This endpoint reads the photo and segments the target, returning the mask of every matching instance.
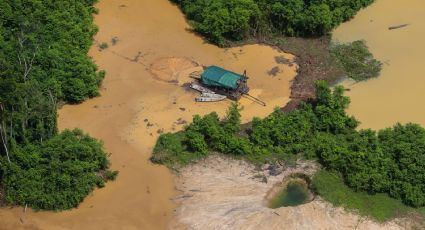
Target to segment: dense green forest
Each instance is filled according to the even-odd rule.
[[[105,180],[112,179],[116,176],[116,172],[107,171],[109,164],[101,143],[93,138],[85,134],[80,130],[66,130],[61,133],[46,141],[39,145],[28,144],[15,150],[11,157],[11,163],[4,164],[3,169],[3,184],[6,190],[6,201],[9,203],[23,205],[27,204],[34,208],[41,209],[50,209],[54,210],[74,208],[97,186],[103,188]]]
[[[226,39],[235,40],[240,40],[252,36],[259,37],[271,34],[284,34],[290,36],[320,36],[328,33],[339,24],[352,18],[360,9],[369,5],[375,0],[172,0],[180,6],[196,31],[204,35],[213,42],[218,44],[223,45]]]
[[[0,1],[0,121],[1,153],[0,168],[1,186],[5,192],[7,201],[11,204],[19,204],[42,209],[62,209],[74,207],[96,186],[101,186],[106,177],[95,173],[103,170],[105,175],[114,174],[107,171],[108,163],[100,143],[77,130],[64,132],[58,135],[57,124],[57,107],[59,102],[77,103],[99,94],[98,89],[104,75],[86,54],[93,41],[92,37],[98,30],[93,24],[94,0],[78,0],[74,1],[56,0],[20,0],[16,1]]]
[[[297,110],[287,113],[277,110],[264,119],[255,118],[252,122],[252,127],[244,132],[240,132],[240,116],[238,107],[235,103],[229,110],[226,117],[221,121],[215,112],[202,116],[194,116],[192,123],[188,125],[184,131],[174,134],[168,133],[160,136],[154,150],[153,161],[166,164],[172,167],[186,164],[215,151],[234,156],[242,157],[258,164],[273,163],[279,160],[287,160],[295,156],[318,159],[326,168],[341,173],[347,185],[357,191],[364,191],[372,194],[377,193],[386,193],[410,206],[417,207],[425,206],[425,139],[425,129],[415,124],[397,124],[393,127],[378,131],[356,129],[359,123],[355,118],[346,114],[345,110],[349,104],[349,98],[343,95],[344,89],[339,85],[333,90],[329,89],[327,83],[319,81],[316,87],[316,101],[309,103],[305,103]]]

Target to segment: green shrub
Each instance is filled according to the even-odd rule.
[[[390,195],[396,198],[401,199],[407,204],[417,207],[425,206],[425,129],[417,124],[409,123],[405,125],[397,124],[392,128],[389,128],[379,131],[378,136],[382,151],[389,165],[389,176],[388,191]]]
[[[238,103],[232,103],[232,104],[228,110],[225,118],[224,121],[223,127],[226,133],[229,133],[234,134],[240,131],[241,121],[241,117],[240,112],[241,110]]]
[[[425,198],[425,181],[423,177],[425,174],[425,129],[418,125],[412,124],[402,125],[397,123],[394,127],[379,131],[377,136],[376,131],[368,130],[362,130],[348,134],[334,136],[330,134],[323,134],[317,135],[314,148],[323,165],[330,169],[339,171],[343,176],[346,183],[352,188],[358,191],[365,191],[371,193],[387,193],[392,197],[403,201],[405,204],[416,207],[420,207],[424,206]]]
[[[151,157],[151,161],[155,163],[164,164],[171,168],[178,168],[200,159],[205,156],[207,152],[202,152],[202,145],[196,140],[196,147],[200,147],[201,151],[192,147],[192,149],[189,149],[188,145],[188,140],[184,132],[180,132],[176,133],[165,133],[160,135],[154,148],[153,153]]]
[[[172,159],[169,158],[172,156],[177,156],[183,154],[186,148],[183,144],[184,137],[184,133],[179,132],[174,134],[170,133],[161,134],[159,137],[153,150],[153,155],[151,159],[152,161],[156,163],[160,163],[164,164]]]
[[[204,155],[208,152],[208,147],[204,139],[204,136],[200,133],[195,131],[189,130],[185,133],[186,137],[186,141],[188,148],[188,150],[199,154]]]
[[[67,81],[67,83],[63,86],[63,90],[66,95],[67,102],[68,101],[72,103],[78,103],[83,101],[88,98],[87,97],[87,89],[85,85],[83,80],[76,78],[72,78]]]

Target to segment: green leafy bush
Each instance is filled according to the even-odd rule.
[[[228,110],[225,118],[223,127],[226,133],[230,133],[234,134],[240,131],[241,121],[241,117],[240,113],[241,109],[240,109],[238,104],[236,103],[232,103],[232,104]]]
[[[199,133],[195,134],[197,139],[188,141],[188,137],[194,133],[192,132],[187,136],[185,132],[179,132],[177,133],[165,133],[160,135],[154,148],[153,153],[150,160],[155,163],[164,164],[172,168],[177,168],[183,166],[200,159],[206,155],[205,143],[202,139],[202,137]]]
[[[207,153],[208,151],[208,147],[206,141],[205,143],[204,135],[198,132],[192,130],[188,130],[185,134],[186,142],[189,150],[196,153],[203,155]]]
[[[419,211],[404,205],[401,201],[391,198],[386,194],[374,194],[372,195],[365,192],[356,192],[344,184],[342,177],[336,173],[323,170],[315,174],[312,181],[312,186],[316,193],[317,193],[323,198],[336,206],[341,206],[350,210],[354,210],[363,216],[369,216],[381,222],[387,221],[397,217],[401,217]]]
[[[256,145],[270,150],[270,151],[284,155],[296,154],[307,151],[308,146],[308,142],[311,137],[312,139],[313,131],[313,125],[314,115],[310,106],[305,105],[305,110],[296,111],[286,114],[279,110],[275,110],[271,115],[262,120],[257,118],[253,120],[252,129],[249,135],[251,142]]]

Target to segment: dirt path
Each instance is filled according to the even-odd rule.
[[[153,165],[148,160],[159,132],[182,129],[184,121],[190,121],[193,114],[203,114],[214,111],[222,115],[231,102],[227,101],[210,104],[194,103],[195,93],[187,92],[179,85],[188,79],[177,77],[181,82],[173,84],[154,77],[149,69],[152,65],[165,58],[174,58],[171,64],[182,63],[174,60],[192,60],[205,65],[215,64],[242,73],[245,68],[250,78],[251,93],[267,102],[267,108],[243,98],[240,103],[244,106],[243,120],[248,121],[254,116],[264,116],[270,113],[275,107],[284,105],[288,101],[290,81],[295,75],[297,65],[278,64],[275,57],[282,56],[288,59],[293,59],[292,55],[281,53],[267,46],[251,45],[229,49],[221,49],[205,43],[202,39],[190,32],[181,12],[167,0],[102,0],[97,6],[100,12],[95,18],[100,30],[95,39],[97,43],[107,42],[110,47],[101,51],[94,45],[89,54],[100,68],[108,71],[101,92],[102,96],[87,101],[79,105],[66,105],[59,112],[59,121],[60,129],[78,127],[104,141],[107,152],[111,153],[112,168],[120,171],[117,181],[109,183],[105,188],[97,190],[84,201],[78,209],[58,213],[50,212],[34,212],[28,209],[25,214],[22,208],[0,208],[0,229],[165,229],[173,216],[175,205],[171,198],[178,194],[174,189],[173,176],[165,167]],[[184,72],[186,69],[172,68],[163,73]],[[276,67],[280,70],[272,77],[267,73]],[[111,42],[114,37],[115,45]],[[189,70],[194,66],[188,65]]]

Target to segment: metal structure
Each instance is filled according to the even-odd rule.
[[[231,71],[229,71],[217,66],[208,66],[210,67],[205,67],[203,72],[199,72],[193,73],[190,76],[200,81],[201,85],[194,83],[191,84],[190,87],[202,93],[201,97],[196,98],[196,101],[202,102],[211,101],[218,101],[223,100],[227,98],[234,100],[238,100],[244,95],[249,98],[264,106],[266,105],[263,101],[250,95],[249,94],[249,88],[247,84],[248,77],[245,70],[243,75],[238,74]]]

